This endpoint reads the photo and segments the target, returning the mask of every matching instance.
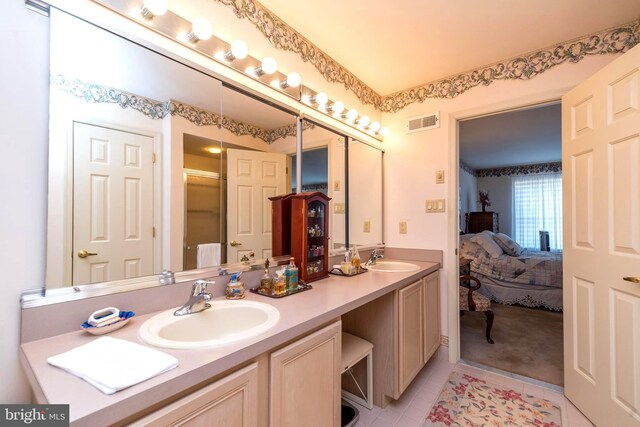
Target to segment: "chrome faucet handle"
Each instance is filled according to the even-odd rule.
[[[193,283],[192,288],[192,294],[193,296],[197,296],[207,294],[207,287],[210,282],[206,280],[198,280]]]

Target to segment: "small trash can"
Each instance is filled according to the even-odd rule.
[[[342,399],[341,404],[342,404],[341,409],[341,427],[350,427],[355,426],[359,418],[359,413],[358,409],[353,406],[346,401]]]

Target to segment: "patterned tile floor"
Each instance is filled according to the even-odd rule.
[[[482,369],[462,363],[452,364],[448,362],[448,351],[447,347],[441,347],[400,398],[383,409],[375,405],[372,411],[359,405],[354,405],[359,409],[360,417],[356,427],[419,427],[423,426],[424,421],[450,374],[454,370],[464,372],[493,383],[511,389],[547,399],[559,405],[561,409],[563,427],[592,427],[591,423],[556,389],[541,386],[540,383],[519,380],[511,375],[504,375]]]

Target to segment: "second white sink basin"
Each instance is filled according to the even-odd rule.
[[[372,271],[383,272],[392,272],[396,273],[401,272],[410,272],[419,270],[421,268],[419,266],[411,263],[395,261],[378,261],[376,264],[368,266],[367,268]]]
[[[176,308],[161,313],[147,320],[139,329],[139,336],[145,343],[165,348],[188,349],[223,346],[241,340],[254,337],[265,332],[274,326],[279,321],[279,311],[271,305],[254,301],[240,300],[220,300],[210,302],[211,308],[201,312],[180,316],[173,315]]]

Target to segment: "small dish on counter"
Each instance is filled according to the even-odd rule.
[[[130,311],[120,311],[119,316],[120,320],[110,324],[103,326],[94,326],[89,323],[89,321],[85,321],[81,326],[83,330],[93,335],[103,335],[112,332],[121,328],[126,325],[133,316],[135,316],[135,313]]]

